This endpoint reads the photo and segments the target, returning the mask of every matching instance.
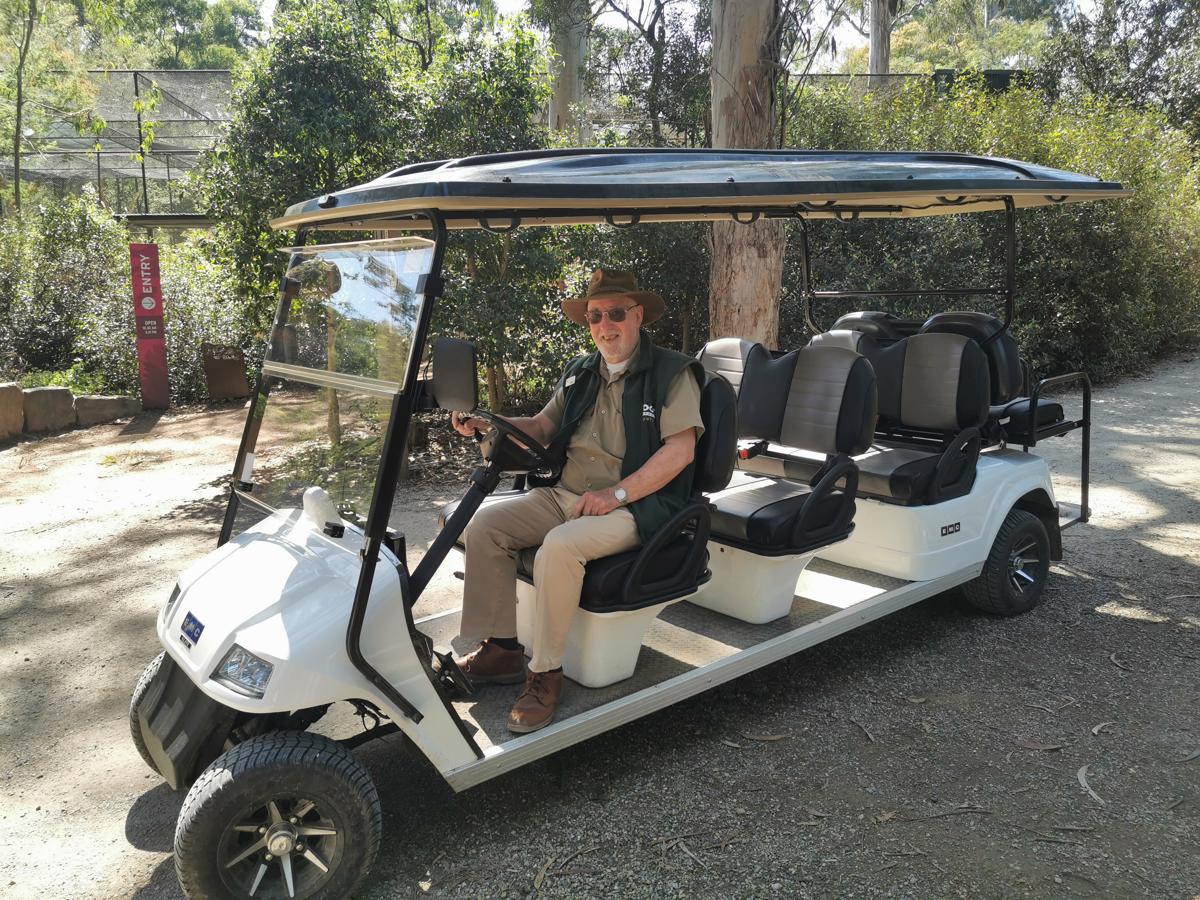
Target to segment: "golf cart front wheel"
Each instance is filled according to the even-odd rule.
[[[378,851],[383,824],[379,796],[366,770],[344,746],[321,736],[304,732],[278,732],[247,740],[218,757],[199,777],[184,800],[175,832],[175,862],[179,883],[189,900],[229,900],[233,898],[342,898],[352,895],[370,870]]]
[[[132,740],[139,754],[148,767],[156,773],[160,773],[158,767],[146,746],[142,733],[138,713],[138,708],[152,681],[157,674],[165,656],[165,651],[158,654],[145,668],[136,684],[132,694],[129,712],[129,723]]]
[[[963,586],[963,593],[970,604],[983,611],[1004,616],[1018,615],[1032,609],[1039,601],[1049,572],[1050,558],[1049,541],[1045,527],[1037,516],[1025,510],[1013,509],[1008,514],[1000,528],[981,575]]]

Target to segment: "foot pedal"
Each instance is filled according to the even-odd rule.
[[[469,677],[459,666],[451,653],[442,653],[435,650],[433,654],[435,661],[434,669],[444,690],[453,698],[469,698],[475,693],[475,687]]]

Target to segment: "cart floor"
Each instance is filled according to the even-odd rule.
[[[799,578],[797,593],[789,615],[764,625],[752,625],[683,601],[666,608],[648,629],[633,677],[601,689],[587,688],[567,679],[555,719],[558,723],[718,661],[776,637],[811,626],[825,618],[908,584],[903,580],[814,559]],[[471,699],[454,702],[454,707],[483,751],[516,738],[506,728],[506,719],[520,686],[484,685]],[[456,610],[420,620],[418,627],[432,637],[438,648],[447,648],[458,633],[460,611]],[[456,645],[458,653],[471,649]]]

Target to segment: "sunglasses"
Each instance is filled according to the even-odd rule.
[[[609,310],[592,310],[585,313],[585,320],[592,325],[597,325],[601,323],[606,316],[613,323],[623,323],[627,317],[627,313],[637,305],[634,306],[621,308],[616,308]]]

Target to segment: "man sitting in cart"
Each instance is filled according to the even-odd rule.
[[[704,429],[699,407],[703,370],[687,355],[656,346],[642,326],[658,320],[665,310],[662,296],[639,289],[632,273],[601,267],[592,274],[586,296],[561,302],[565,315],[575,323],[588,326],[598,352],[572,360],[547,405],[535,416],[508,420],[546,445],[563,464],[558,482],[536,487],[521,496],[480,507],[464,533],[466,563],[461,636],[481,644],[458,663],[475,683],[524,684],[507,721],[511,732],[528,733],[550,724],[563,687],[562,660],[588,561],[627,551],[645,542],[689,499],[696,443]],[[527,676],[524,649],[516,639],[516,553],[539,544],[533,574],[535,590],[534,631]],[[490,427],[485,421],[454,412],[451,424],[466,437]]]

